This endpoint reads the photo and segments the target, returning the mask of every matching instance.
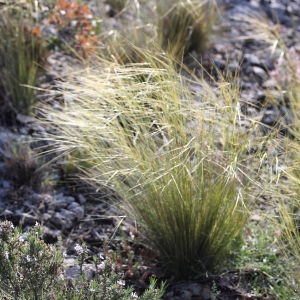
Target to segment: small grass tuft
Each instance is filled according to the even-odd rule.
[[[6,167],[6,175],[11,181],[12,179],[16,187],[21,187],[25,185],[29,186],[35,190],[35,191],[39,191],[42,187],[43,183],[47,176],[47,168],[42,168],[42,159],[35,157],[34,151],[30,149],[29,143],[23,142],[10,140],[5,146],[5,150],[1,150]]]

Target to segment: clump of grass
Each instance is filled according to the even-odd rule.
[[[178,277],[187,278],[214,270],[223,262],[241,233],[247,216],[245,205],[247,198],[243,196],[244,182],[246,173],[241,163],[242,156],[247,150],[249,144],[241,144],[241,139],[247,139],[254,128],[244,131],[236,127],[239,112],[237,103],[233,101],[233,94],[238,93],[238,89],[225,81],[219,85],[220,92],[218,97],[209,86],[202,81],[192,82],[178,75],[173,67],[174,63],[169,57],[148,53],[148,63],[124,65],[110,62],[94,57],[93,66],[70,78],[70,82],[63,85],[65,100],[64,110],[60,112],[47,107],[44,111],[44,115],[49,117],[47,121],[57,129],[58,134],[49,139],[62,152],[69,153],[79,148],[84,157],[78,160],[78,166],[86,174],[85,179],[99,189],[103,186],[107,186],[121,196],[122,200],[118,205],[140,224],[145,237],[158,253],[165,268]],[[188,86],[196,83],[203,92],[195,98]],[[88,163],[89,167],[83,167],[83,163]]]
[[[212,27],[216,20],[218,13],[217,4],[213,1],[202,0],[200,1],[187,1],[170,0],[166,1],[157,1],[157,12],[158,24],[157,28],[158,32],[159,44],[170,53],[179,59],[181,59],[183,55],[192,50],[199,52],[203,51],[206,47],[212,32]]]
[[[120,12],[125,8],[129,1],[127,0],[106,0],[105,3],[109,5],[114,11],[119,12]]]
[[[35,190],[35,191],[39,191],[42,187],[43,183],[46,179],[47,175],[47,168],[42,168],[42,162],[41,158],[38,158],[34,151],[30,149],[29,143],[25,142],[15,141],[12,139],[5,145],[5,149],[1,151],[4,161],[6,165],[6,175],[8,179],[12,180],[16,187],[21,187],[25,185],[29,186]]]
[[[115,29],[107,32],[103,32],[101,39],[105,53],[107,53],[107,57],[113,56],[115,60],[121,63],[145,62],[146,58],[142,51],[136,51],[135,48],[144,49],[147,51],[157,51],[158,53],[164,51],[173,56],[180,61],[183,56],[193,50],[200,52],[206,48],[213,31],[212,28],[218,16],[218,8],[215,1],[185,1],[171,0],[169,1],[157,1],[155,9],[148,7],[147,2],[131,1],[131,8],[134,12],[133,18],[129,20],[119,20],[122,25],[122,29]]]
[[[1,88],[2,92],[1,99],[1,110],[4,120],[15,122],[15,114],[20,113],[30,115],[33,111],[33,106],[35,102],[35,92],[33,88],[37,86],[39,66],[45,53],[45,48],[42,40],[40,36],[40,32],[34,28],[34,22],[31,15],[34,7],[28,2],[25,9],[21,4],[8,4],[2,7],[0,11],[0,34],[5,43],[1,43],[0,49],[1,83]]]
[[[122,64],[131,63],[141,63],[146,61],[146,57],[142,51],[138,51],[135,49],[145,49],[145,51],[153,50],[152,51],[158,50],[158,46],[155,42],[155,38],[156,34],[154,25],[149,23],[150,24],[136,26],[130,25],[124,25],[123,29],[116,30],[112,30],[108,32],[103,32],[101,39],[103,42],[99,48],[99,52],[108,59],[115,61]]]

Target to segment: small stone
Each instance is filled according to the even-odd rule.
[[[230,71],[234,73],[235,72],[238,70],[240,65],[239,64],[237,61],[233,61],[235,62],[231,62],[229,65],[229,67]]]
[[[261,216],[257,215],[252,215],[250,218],[251,220],[256,221],[260,221],[261,220]]]
[[[222,52],[226,53],[227,49],[227,47],[223,44],[216,44],[215,43],[214,48],[217,52],[222,53]]]
[[[67,209],[70,210],[71,210],[79,206],[80,205],[76,202],[73,202],[69,205],[68,205]]]
[[[48,213],[44,213],[42,216],[42,220],[46,221],[50,219],[52,217],[51,214]]]
[[[35,193],[34,193],[30,195],[30,198],[29,198],[32,204],[38,204],[42,202],[43,202],[44,198],[43,195]]]
[[[248,62],[252,65],[259,65],[261,63],[259,59],[256,55],[250,54],[245,54],[245,58],[247,62]]]
[[[60,199],[56,201],[55,204],[56,208],[59,209],[65,208],[69,205],[68,204],[65,200],[66,199]]]
[[[255,66],[254,65],[253,70],[254,73],[262,78],[267,78],[267,74],[262,68]]]
[[[205,286],[203,289],[202,294],[203,295],[201,295],[204,300],[208,300],[211,299],[212,296],[210,287],[209,286]]]
[[[7,180],[3,180],[2,182],[2,186],[5,190],[6,189],[10,188],[10,184]]]
[[[6,197],[7,196],[7,192],[4,188],[0,188],[0,200],[2,197],[2,199]]]
[[[68,197],[64,197],[65,201],[69,204],[70,204],[75,201],[75,198],[71,196],[66,196]]]
[[[180,299],[183,300],[191,300],[193,296],[192,292],[188,290],[184,290],[181,294],[181,295]]]
[[[76,259],[72,257],[67,257],[69,258],[65,258],[64,261],[64,265],[75,265],[76,263]]]
[[[65,273],[67,277],[75,279],[80,277],[81,273],[80,272],[80,267],[78,266],[70,266],[65,269]],[[93,279],[94,275],[95,277],[95,272],[92,268],[87,266],[83,266],[83,271],[87,276],[89,280]]]
[[[79,194],[78,195],[78,200],[81,205],[86,203],[87,200],[86,199],[84,196],[85,195]]]
[[[166,300],[170,300],[173,299],[174,293],[175,292],[169,292],[165,294],[164,297]]]
[[[76,216],[78,220],[82,220],[84,217],[84,209],[80,206],[78,206],[74,208],[71,210],[74,214],[75,213]]]
[[[35,118],[31,117],[21,114],[17,114],[17,118],[16,116],[17,121],[19,121],[21,123],[25,125],[29,123],[33,123],[37,121]]]
[[[263,82],[262,87],[267,88],[272,88],[276,87],[277,84],[275,80],[273,79],[268,79],[267,81]]]
[[[202,288],[199,284],[192,284],[189,286],[189,290],[192,292],[193,296],[201,296]]]
[[[63,209],[59,212],[55,213],[54,217],[52,218],[52,222],[59,227],[64,229],[68,229],[72,228],[73,224],[73,222],[76,216],[75,215],[73,212]]]

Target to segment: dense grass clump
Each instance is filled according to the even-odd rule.
[[[218,98],[209,86],[200,80],[193,82],[181,77],[172,66],[171,60],[165,56],[158,57],[148,52],[148,63],[124,65],[114,64],[95,57],[93,61],[93,66],[73,76],[68,83],[63,85],[65,101],[63,110],[59,111],[46,107],[43,112],[49,123],[57,130],[58,134],[50,138],[52,144],[57,145],[58,150],[68,154],[79,149],[82,154],[77,160],[77,165],[85,175],[85,179],[99,189],[105,185],[123,197],[118,205],[140,224],[145,237],[158,253],[166,270],[173,273],[178,277],[187,278],[213,270],[221,264],[242,232],[247,215],[245,207],[247,200],[243,192],[247,180],[245,170],[241,164],[242,156],[247,150],[248,144],[240,144],[239,140],[251,133],[236,128],[238,110],[232,96],[239,90],[229,84],[220,84],[220,92]],[[194,97],[192,91],[188,86],[196,83],[203,90],[203,94]]]
[[[184,56],[192,51],[201,52],[206,50],[213,33],[213,27],[219,14],[219,9],[215,1],[209,1],[205,0],[197,1],[188,1],[169,0],[165,1],[155,1],[151,2],[143,1],[107,1],[117,11],[121,10],[120,14],[124,13],[124,17],[119,20],[122,25],[120,28],[102,32],[100,46],[102,54],[105,53],[107,57],[112,57],[120,63],[129,63],[146,62],[147,58],[143,55],[143,51],[136,51],[136,48],[143,49],[147,51],[164,51],[179,60],[182,60]],[[126,11],[131,15],[130,19],[126,21]]]
[[[217,4],[213,1],[201,0],[203,1],[187,1],[170,0],[166,1],[157,1],[158,35],[160,45],[170,53],[179,59],[181,59],[183,55],[193,50],[200,52],[206,48],[212,33],[212,27],[216,20],[218,13]]]
[[[8,3],[0,9],[0,34],[3,41],[0,46],[0,63],[1,69],[0,73],[1,77],[0,85],[1,91],[1,109],[2,117],[8,122],[15,121],[15,114],[20,113],[30,115],[33,111],[33,106],[35,102],[35,90],[31,87],[36,87],[37,83],[39,67],[43,60],[45,53],[45,46],[40,35],[40,30],[34,27],[34,21],[32,15],[34,7],[30,1],[25,4],[12,4]]]

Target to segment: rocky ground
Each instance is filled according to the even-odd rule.
[[[21,223],[24,231],[38,222],[44,226],[44,238],[47,243],[55,243],[60,235],[68,255],[66,262],[67,274],[71,276],[75,270],[73,257],[75,244],[85,242],[91,254],[107,254],[108,250],[117,253],[115,258],[129,283],[133,283],[138,288],[144,288],[150,275],[154,273],[159,274],[155,268],[155,254],[145,247],[137,235],[134,223],[124,218],[120,212],[110,206],[109,199],[114,196],[108,191],[97,193],[83,183],[67,181],[61,169],[48,167],[39,170],[39,164],[30,162],[30,150],[19,145],[21,140],[30,141],[32,146],[37,146],[33,139],[47,135],[47,128],[30,117],[18,115],[18,126],[12,127],[2,126],[0,130],[0,220],[10,220],[16,225]],[[215,36],[206,53],[192,55],[203,62],[204,66],[211,61],[222,71],[227,70],[233,76],[238,70],[241,89],[241,106],[245,113],[250,113],[256,116],[266,125],[272,126],[280,119],[287,123],[292,122],[287,106],[278,107],[271,104],[262,109],[268,98],[269,93],[275,94],[278,99],[283,98],[276,89],[276,85],[268,72],[274,69],[278,56],[272,52],[272,47],[264,41],[249,37],[254,27],[239,16],[241,14],[266,16],[279,26],[288,47],[293,47],[300,53],[300,0],[268,0],[255,0],[251,1],[241,0],[218,0],[223,9],[218,24],[219,33]],[[212,299],[211,284],[203,282],[172,282],[172,278],[167,278],[169,287],[164,299],[184,300],[193,299]],[[55,89],[56,80],[67,74],[70,67],[80,63],[76,59],[67,56],[60,52],[52,52],[48,58],[48,70],[41,80],[41,87]],[[215,277],[222,294],[219,299],[258,299],[245,288],[234,284],[241,278],[235,271]],[[131,250],[142,256],[142,264],[134,274],[133,265],[125,261]],[[21,154],[18,163],[14,163],[13,148],[18,148]],[[51,100],[53,93],[39,94],[40,101]],[[106,23],[117,26],[118,18],[107,18]],[[39,179],[44,176],[49,182],[43,186],[38,185]],[[195,67],[192,60],[187,57],[186,62],[190,67]],[[108,240],[112,240],[104,247],[103,243]],[[94,10],[99,9],[94,4]]]

